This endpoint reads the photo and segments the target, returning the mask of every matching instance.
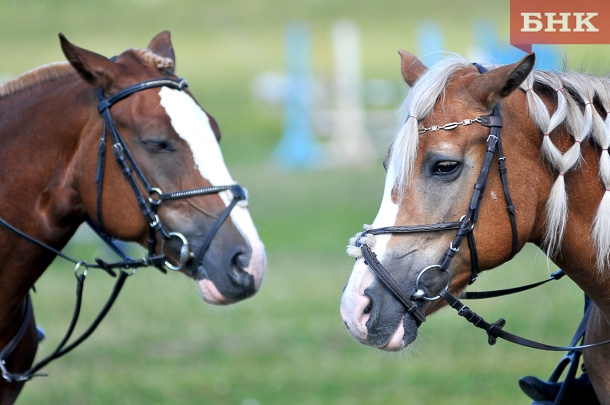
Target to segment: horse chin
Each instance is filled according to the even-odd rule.
[[[203,300],[209,304],[218,305],[226,305],[231,303],[222,294],[211,280],[207,279],[201,279],[197,281],[199,288],[200,294]]]
[[[228,305],[249,298],[258,292],[261,287],[264,269],[266,268],[266,257],[264,251],[258,250],[246,259],[245,255],[240,255],[238,259],[231,260],[230,264],[220,265],[204,262],[197,265],[192,261],[187,264],[187,273],[191,275],[198,283],[200,294],[205,302],[216,305]]]
[[[417,321],[408,314],[406,314],[399,323],[396,330],[387,343],[379,348],[380,350],[397,352],[404,349],[416,339],[418,335],[418,330]]]
[[[377,291],[374,286],[365,290],[365,294],[350,294],[350,291],[344,291],[340,308],[343,320],[351,335],[362,344],[386,351],[400,351],[417,339],[419,323],[412,315],[406,312],[403,305],[386,292]]]

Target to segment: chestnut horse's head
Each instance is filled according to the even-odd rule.
[[[175,58],[168,31],[162,32],[152,39],[147,49],[130,49],[111,59],[73,45],[60,35],[62,49],[69,62],[88,86],[81,103],[91,103],[92,116],[85,127],[80,152],[82,179],[79,188],[87,217],[111,236],[124,240],[136,241],[149,248],[151,255],[166,255],[166,266],[183,272],[197,279],[202,297],[208,302],[218,304],[230,303],[249,297],[260,288],[266,264],[265,252],[246,206],[247,199],[243,190],[234,182],[225,165],[219,145],[220,131],[214,118],[205,112],[174,74]],[[101,136],[100,154],[96,147]]]
[[[429,70],[413,55],[401,51],[403,77],[412,88],[404,103],[405,120],[384,161],[387,173],[381,206],[370,231],[359,236],[347,250],[357,258],[341,302],[341,314],[351,334],[360,342],[386,350],[400,350],[415,340],[424,313],[428,314],[442,306],[432,299],[446,286],[454,294],[464,289],[471,277],[471,258],[467,244],[463,244],[459,252],[451,245],[456,237],[456,226],[424,232],[411,229],[406,233],[378,232],[379,228],[458,223],[467,212],[485,155],[490,128],[481,124],[479,117],[490,116],[495,104],[513,102],[507,99],[528,75],[535,62],[532,54],[517,63],[500,67],[481,74],[477,68],[462,59],[453,58],[442,61]],[[482,269],[491,268],[507,260],[511,253],[511,230],[498,172],[489,176],[488,191],[498,198],[483,200],[475,234],[485,234],[484,240],[477,238],[478,261]],[[371,258],[362,258],[359,247],[366,244],[408,297],[412,297],[416,307],[414,312],[407,312],[406,308],[371,269]],[[448,251],[454,255],[446,271],[439,266]],[[495,230],[488,227],[492,224],[502,223]],[[495,216],[502,221],[488,221]],[[422,314],[419,321],[413,314]]]

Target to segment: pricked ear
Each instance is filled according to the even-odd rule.
[[[403,79],[407,83],[411,88],[421,75],[423,75],[428,69],[417,57],[410,53],[404,50],[399,50],[398,52],[401,58],[401,68]]]
[[[59,36],[62,50],[68,61],[83,79],[91,85],[100,87],[103,90],[108,90],[112,85],[119,72],[117,65],[109,59],[101,55],[91,51],[86,50],[70,43],[62,33],[59,33]]]
[[[153,37],[148,46],[148,49],[152,51],[156,54],[163,57],[171,59],[173,62],[173,68],[175,71],[175,56],[171,39],[170,31],[165,30]]]
[[[531,53],[523,58],[518,62],[500,67],[489,71],[476,78],[468,85],[466,90],[475,101],[482,104],[485,110],[489,110],[502,98],[507,96],[517,89],[533,69],[535,62],[535,54]]]

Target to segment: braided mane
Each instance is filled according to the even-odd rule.
[[[544,243],[548,254],[552,256],[559,250],[567,222],[568,212],[568,201],[565,186],[564,174],[577,166],[581,158],[581,144],[588,136],[602,148],[600,157],[599,176],[606,189],[599,206],[593,223],[592,234],[596,250],[597,266],[599,272],[610,266],[610,157],[607,152],[610,142],[610,121],[608,114],[610,107],[610,84],[607,80],[582,74],[539,71],[533,71],[521,86],[527,94],[527,102],[531,117],[543,136],[542,152],[549,163],[558,172],[558,176],[552,188],[547,205],[547,223]],[[574,139],[574,144],[563,154],[551,141],[549,134],[561,124]],[[551,115],[538,95],[541,88],[548,93],[549,89],[556,95],[557,107]]]
[[[542,153],[545,159],[558,174],[547,202],[546,232],[544,242],[547,255],[552,258],[559,251],[567,222],[568,212],[568,201],[564,178],[565,173],[578,166],[581,158],[581,144],[588,136],[602,148],[600,160],[600,178],[606,190],[600,203],[592,228],[592,233],[597,256],[597,267],[600,272],[610,266],[610,156],[607,151],[610,144],[610,82],[606,79],[581,74],[544,71],[532,71],[520,87],[526,92],[527,103],[531,118],[543,136]],[[396,136],[390,158],[397,175],[396,185],[399,196],[404,195],[415,161],[419,136],[418,129],[419,122],[429,115],[438,99],[443,102],[446,84],[453,74],[469,65],[468,61],[460,57],[452,57],[439,62],[418,79],[401,106],[401,126]],[[574,144],[563,153],[555,146],[548,135],[561,125],[574,140]],[[549,97],[558,103],[555,111],[550,112],[538,94]]]
[[[68,62],[54,62],[31,70],[1,85],[0,86],[0,99],[15,93],[34,88],[42,84],[61,79],[71,75],[76,72]],[[163,57],[147,49],[132,48],[125,52],[132,52],[145,65],[150,66],[161,71],[174,69],[174,61],[169,58]]]
[[[0,86],[0,98],[3,98],[9,95],[35,87],[42,83],[49,82],[63,78],[75,73],[75,72],[71,65],[67,62],[55,62],[50,64],[44,65],[24,73],[17,77],[12,79]]]
[[[169,58],[163,57],[147,49],[131,48],[130,51],[134,52],[144,63],[157,69],[162,71],[167,69],[168,70],[174,70],[174,61]]]

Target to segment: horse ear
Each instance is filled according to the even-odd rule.
[[[535,62],[535,54],[531,53],[523,58],[518,62],[500,67],[489,71],[479,76],[467,86],[467,90],[470,95],[476,102],[480,102],[486,110],[490,109],[502,98],[507,96],[517,89],[533,69]]]
[[[69,42],[63,34],[59,32],[59,36],[62,50],[68,61],[72,66],[85,81],[95,86],[99,86],[103,90],[107,90],[111,87],[118,72],[118,68],[116,64],[109,59],[97,53],[83,49]]]
[[[426,66],[424,66],[418,58],[412,54],[404,50],[399,50],[398,52],[401,58],[401,68],[403,79],[411,88],[421,75],[422,75],[428,70]]]
[[[166,30],[156,35],[150,42],[148,46],[148,49],[160,56],[171,59],[173,61],[174,69],[175,71],[175,56],[171,39],[170,32]]]

